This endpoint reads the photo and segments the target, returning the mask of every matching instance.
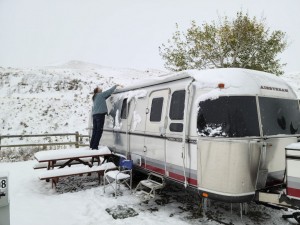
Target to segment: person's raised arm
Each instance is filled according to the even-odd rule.
[[[114,92],[117,87],[117,85],[114,85],[113,87],[103,92],[102,93],[102,94],[106,100],[109,96],[110,98],[110,95]]]

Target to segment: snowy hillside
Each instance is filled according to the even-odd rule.
[[[91,107],[91,93],[96,86],[101,86],[104,90],[117,83],[126,86],[133,83],[155,78],[164,71],[141,71],[130,69],[117,69],[99,66],[78,61],[72,61],[65,64],[40,68],[28,69],[6,68],[0,68],[0,106],[1,104],[0,118],[1,134],[33,134],[54,133],[66,132],[73,133],[77,131],[82,134],[87,134],[88,113]]]

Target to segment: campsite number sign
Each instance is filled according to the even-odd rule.
[[[7,180],[5,179],[1,179],[0,177],[0,189],[6,189],[7,187]]]
[[[5,206],[5,201],[6,203],[5,199],[7,199],[7,197],[8,181],[6,177],[0,177],[0,210],[2,206]],[[2,224],[1,221],[1,217],[0,220],[0,224]],[[4,197],[4,202],[3,200]]]

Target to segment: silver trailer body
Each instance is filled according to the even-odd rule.
[[[287,194],[286,192],[288,198],[297,200],[299,203],[299,209],[300,207],[300,171],[299,167],[300,161],[300,143],[294,143],[287,146],[286,147],[286,171],[287,177],[286,175],[287,183]]]
[[[281,79],[272,74],[243,69],[212,69],[214,70],[197,71],[193,70],[176,73],[160,80],[134,86],[119,90],[108,100],[111,110],[105,122],[101,145],[106,145],[113,150],[127,155],[134,160],[135,167],[143,170],[155,172],[173,180],[198,189],[202,196],[231,202],[243,202],[252,200],[257,190],[283,183],[285,176],[285,146],[296,142],[300,132],[300,122],[299,105],[296,95],[290,86]]]

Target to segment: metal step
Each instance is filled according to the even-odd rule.
[[[141,180],[137,186],[135,190],[136,195],[142,199],[143,200],[150,200],[151,198],[155,198],[156,192],[158,190],[162,189],[165,185],[165,181],[163,176],[153,173],[149,173],[147,179],[145,180]]]

